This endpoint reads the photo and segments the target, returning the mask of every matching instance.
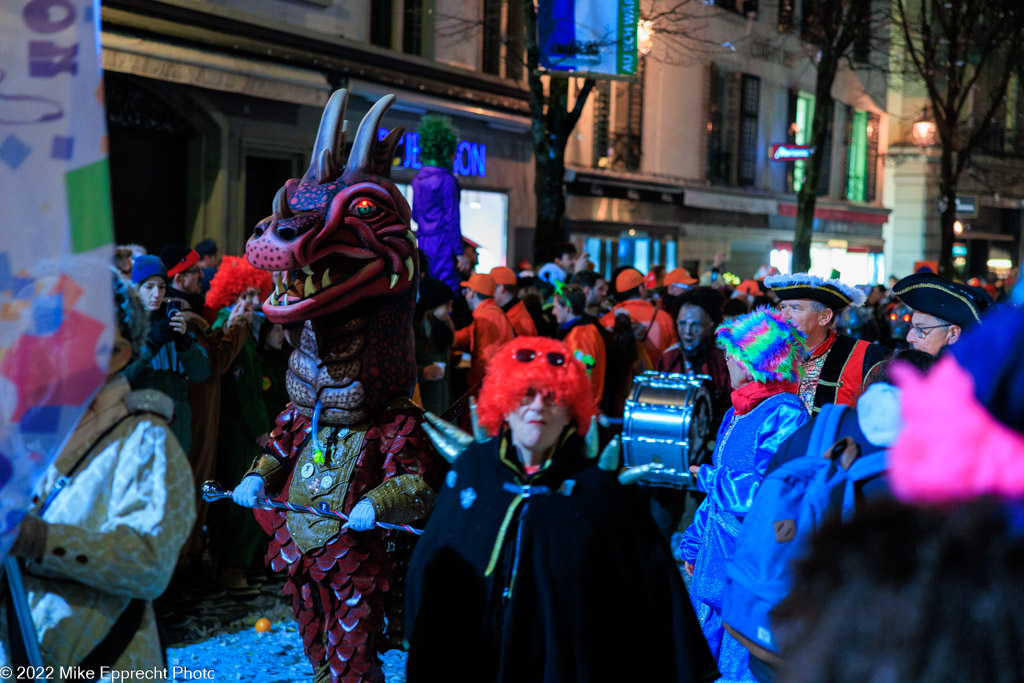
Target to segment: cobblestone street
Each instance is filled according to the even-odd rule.
[[[211,670],[214,680],[249,681],[264,683],[306,683],[311,680],[311,669],[304,655],[301,641],[290,609],[280,595],[281,583],[267,583],[256,597],[243,601],[227,596],[215,599],[204,599],[189,610],[188,624],[181,628],[169,629],[167,647],[168,665],[185,667],[190,670]],[[387,683],[405,683],[405,653],[399,650],[391,650],[384,655],[384,671]],[[260,633],[253,627],[262,616],[273,622],[270,632]]]

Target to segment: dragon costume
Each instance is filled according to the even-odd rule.
[[[426,516],[434,503],[439,464],[420,427],[421,412],[408,400],[417,378],[412,325],[418,279],[417,241],[410,229],[410,208],[389,177],[395,148],[404,130],[397,128],[378,140],[381,119],[396,98],[391,94],[376,102],[359,125],[346,163],[342,158],[347,128],[344,115],[348,92],[334,92],[323,113],[309,169],[301,179],[289,179],[275,196],[272,215],[257,224],[245,250],[251,265],[274,273],[275,287],[262,307],[269,321],[282,324],[293,350],[286,384],[291,402],[277,419],[269,444],[248,473],[262,476],[267,493],[305,506],[325,506],[348,514],[361,499],[372,503],[378,522],[406,523]],[[302,639],[317,681],[383,682],[378,653],[385,624],[385,599],[393,587],[395,532],[343,530],[341,521],[306,514],[257,511],[257,516],[270,537],[267,565],[289,576],[283,593],[290,597]],[[388,624],[389,635],[398,623],[394,617]]]

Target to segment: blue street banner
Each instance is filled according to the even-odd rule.
[[[628,77],[636,74],[638,67],[638,48],[639,0],[538,0],[538,41],[540,52],[540,66],[551,71],[579,72],[589,74]]]
[[[100,0],[4,0],[0,5],[0,186],[4,191],[0,236],[0,557],[6,554],[40,477],[55,458],[105,380],[112,342],[113,309],[111,285],[112,229],[103,90],[99,56]]]

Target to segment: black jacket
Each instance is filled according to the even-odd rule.
[[[534,476],[523,475],[506,436],[475,444],[455,461],[412,559],[407,579],[405,623],[409,637],[408,681],[521,683],[656,681],[663,683],[714,679],[718,675],[677,568],[649,513],[646,497],[638,487],[620,486],[615,473],[604,471],[582,455],[582,439],[573,434],[564,438],[553,459]]]

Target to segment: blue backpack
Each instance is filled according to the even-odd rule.
[[[881,451],[857,458],[844,470],[839,460],[822,457],[823,453],[835,443],[839,424],[847,408],[840,405],[825,405],[816,418],[805,455],[782,465],[763,480],[749,513],[745,516],[727,572],[722,616],[728,630],[760,659],[774,660],[777,652],[769,617],[771,611],[788,594],[791,583],[791,563],[802,555],[810,538],[828,516],[841,504],[843,519],[848,519],[854,513],[856,485],[884,474],[886,453]]]

